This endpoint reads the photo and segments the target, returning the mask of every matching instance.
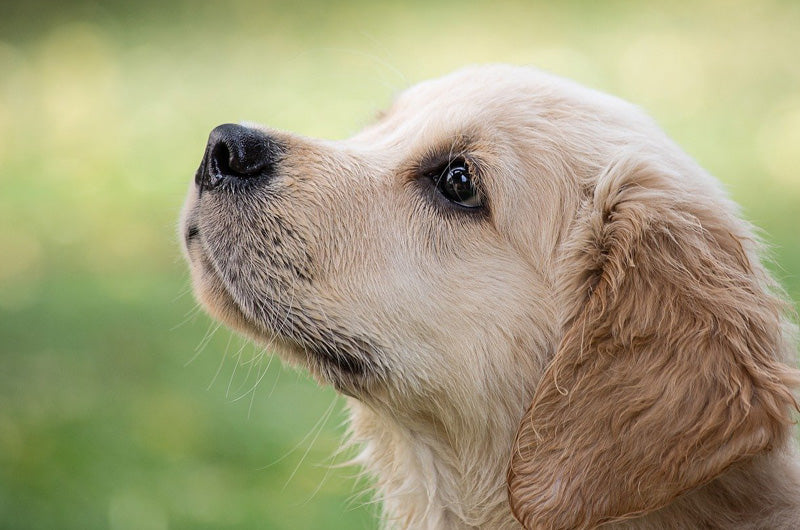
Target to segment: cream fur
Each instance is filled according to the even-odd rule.
[[[373,476],[387,527],[427,529],[606,528],[644,529],[693,528],[797,528],[800,524],[800,473],[790,431],[796,342],[782,295],[760,262],[761,245],[719,185],[634,106],[537,70],[498,65],[469,68],[406,90],[378,122],[344,141],[319,141],[260,127],[285,150],[269,183],[243,193],[190,189],[181,225],[199,234],[185,243],[197,295],[213,316],[267,345],[350,397],[351,442],[361,448],[357,461]],[[487,202],[481,213],[458,211],[437,195],[424,174],[426,160],[440,156],[468,159]],[[330,347],[365,369],[350,373],[325,360]]]

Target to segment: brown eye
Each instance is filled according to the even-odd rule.
[[[461,160],[456,160],[443,167],[442,169],[431,174],[431,177],[439,192],[451,202],[466,208],[477,208],[482,206],[482,198],[471,176],[468,168],[465,162]]]

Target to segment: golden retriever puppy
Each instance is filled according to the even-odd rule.
[[[651,120],[630,104],[533,69],[483,65],[418,85],[404,92],[377,122],[346,141],[314,140],[257,126],[223,125],[213,130],[186,203],[181,226],[196,295],[214,317],[271,348],[349,397],[353,442],[362,447],[358,460],[374,477],[387,528],[586,529],[596,527],[650,529],[800,529],[800,473],[792,436],[793,389],[800,380],[790,365],[797,349],[786,301],[760,261],[761,245],[717,182],[663,134]]]

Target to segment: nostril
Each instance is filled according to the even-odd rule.
[[[232,169],[230,165],[231,157],[230,151],[228,147],[224,142],[220,142],[212,147],[209,171],[214,178],[222,178],[225,176],[239,176],[237,172]]]
[[[239,125],[231,124],[225,124],[217,127],[210,133],[203,163],[195,180],[202,189],[212,189],[227,178],[246,179],[271,176],[280,149],[273,139],[260,131]]]

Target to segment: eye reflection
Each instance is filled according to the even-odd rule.
[[[470,174],[467,164],[464,160],[459,159],[453,161],[436,171],[430,174],[439,192],[451,202],[460,206],[467,208],[477,208],[482,206],[482,198]]]

